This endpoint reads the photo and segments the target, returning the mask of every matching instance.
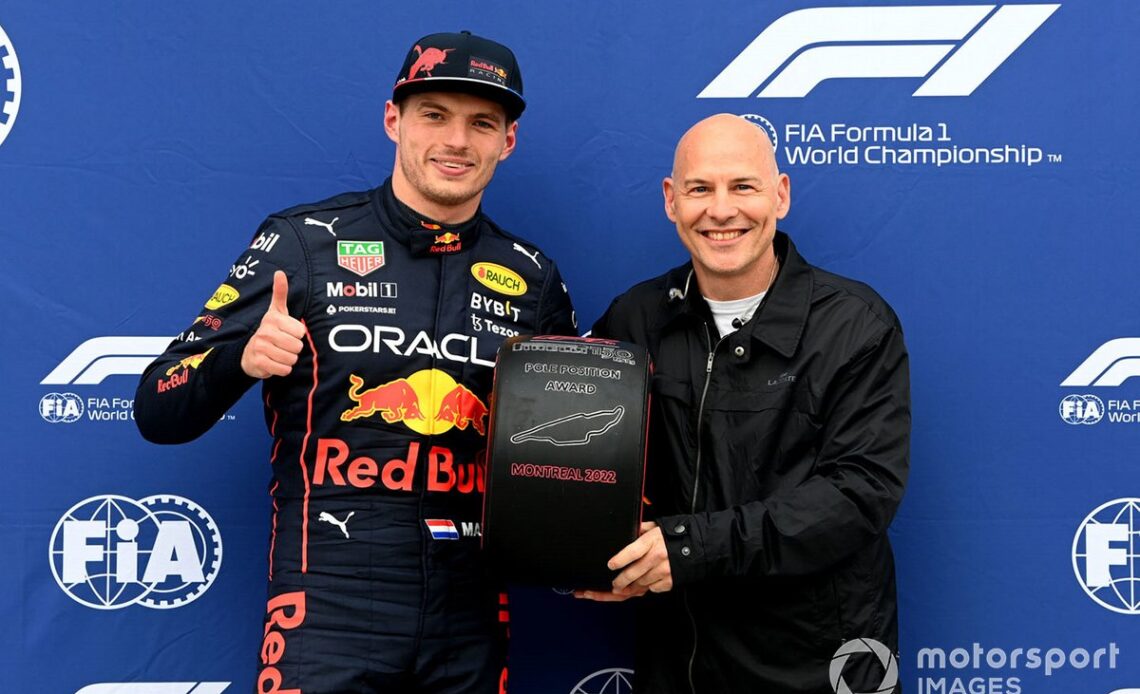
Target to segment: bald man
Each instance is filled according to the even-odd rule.
[[[908,362],[900,323],[891,308],[869,287],[809,265],[776,223],[790,211],[790,178],[778,170],[772,146],[763,130],[736,116],[722,113],[699,122],[682,137],[676,150],[672,175],[663,180],[665,212],[691,256],[689,263],[637,285],[618,297],[593,327],[594,336],[631,341],[647,347],[655,362],[647,481],[648,517],[639,539],[610,559],[609,568],[618,573],[611,592],[584,591],[578,597],[602,601],[639,600],[635,692],[658,694],[801,693],[835,694],[840,676],[851,692],[888,691],[897,677],[888,654],[897,651],[897,604],[893,558],[886,531],[902,497],[908,470],[910,416]]]

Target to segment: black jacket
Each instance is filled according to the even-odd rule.
[[[778,232],[774,244],[782,267],[763,304],[747,324],[721,340],[689,264],[637,285],[615,300],[594,327],[592,334],[646,345],[655,363],[647,492],[650,512],[665,533],[675,590],[640,599],[636,689],[641,692],[696,692],[700,694],[806,692],[833,694],[828,667],[840,644],[854,638],[875,639],[897,652],[897,605],[892,554],[886,531],[901,499],[907,475],[910,420],[908,363],[901,327],[891,308],[869,287],[806,264],[786,235]],[[853,655],[842,673],[852,691],[875,691],[883,681],[884,668],[872,654]]]

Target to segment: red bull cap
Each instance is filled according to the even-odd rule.
[[[517,61],[512,51],[503,44],[472,34],[467,30],[456,33],[437,33],[420,38],[408,52],[393,89],[392,101],[396,103],[411,94],[432,91],[464,92],[489,99],[503,105],[509,120],[516,120],[522,113],[526,105],[523,95],[523,82]]]

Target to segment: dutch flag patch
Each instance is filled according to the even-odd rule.
[[[425,523],[429,530],[434,540],[459,540],[459,532],[453,521],[445,519],[425,519]]]

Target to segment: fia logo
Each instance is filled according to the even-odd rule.
[[[190,603],[206,591],[217,576],[222,558],[222,543],[218,527],[207,512],[191,500],[171,495],[155,495],[138,500],[116,495],[100,495],[78,502],[64,514],[53,531],[49,548],[51,569],[58,585],[73,600],[88,607],[103,610],[119,609],[136,603],[154,609],[171,609]]]
[[[1111,611],[1124,614],[1140,614],[1140,560],[1140,546],[1135,542],[1140,533],[1140,498],[1121,498],[1103,504],[1090,513],[1081,523],[1074,538],[1072,548],[1073,566],[1078,582],[1093,601]]]
[[[39,408],[41,418],[50,423],[74,423],[80,420],[84,412],[84,405],[82,399],[74,393],[60,393],[55,392],[46,394],[40,401]]]
[[[22,77],[19,63],[14,47],[4,29],[0,26],[0,144],[2,144],[10,133],[15,122],[20,106],[22,91]]]
[[[1089,394],[1082,395],[1074,394],[1063,397],[1059,406],[1059,414],[1063,421],[1071,425],[1091,425],[1099,423],[1105,414],[1105,404],[1099,397]]]

